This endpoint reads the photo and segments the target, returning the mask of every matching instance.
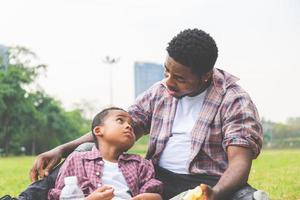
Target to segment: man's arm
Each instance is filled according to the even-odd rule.
[[[247,93],[241,91],[238,93],[234,90],[229,90],[224,98],[224,103],[222,111],[223,115],[222,124],[222,131],[224,135],[222,143],[223,148],[226,149],[228,161],[228,167],[225,171],[216,185],[212,188],[207,186],[206,195],[208,200],[223,199],[227,196],[232,194],[241,186],[247,183],[248,177],[251,169],[252,159],[256,158],[259,154],[262,146],[262,128],[256,107]]]
[[[235,146],[230,146],[227,148],[228,160],[229,164],[227,169],[221,177],[218,183],[213,187],[213,191],[216,195],[216,199],[222,199],[222,197],[232,194],[233,192],[241,186],[246,184],[247,182],[251,167],[252,162],[253,154],[251,150],[247,148]]]
[[[223,199],[235,191],[241,186],[247,183],[247,182],[251,167],[253,155],[253,152],[249,149],[244,147],[234,146],[228,146],[227,150],[229,166],[228,167],[216,185],[212,188],[208,187],[204,187],[204,191],[207,200],[216,200]]]
[[[87,142],[91,142],[93,141],[93,137],[91,133],[92,132],[90,132],[77,139],[72,141],[65,144],[63,144],[53,149],[38,155],[34,162],[33,166],[30,171],[30,178],[32,182],[33,182],[41,178],[41,179],[48,175],[51,170],[62,160],[60,159],[67,157],[71,152],[75,150],[76,147],[83,143]]]

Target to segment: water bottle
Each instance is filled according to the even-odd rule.
[[[84,200],[84,195],[77,183],[77,177],[75,176],[68,176],[70,177],[65,177],[64,181],[65,185],[61,192],[60,196],[60,200]]]

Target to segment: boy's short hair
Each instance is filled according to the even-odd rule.
[[[110,111],[115,110],[121,110],[125,112],[128,112],[123,109],[118,107],[111,107],[104,109],[96,115],[93,119],[91,129],[94,140],[95,144],[96,142],[97,149],[98,147],[98,142],[96,136],[93,131],[96,126],[103,125],[103,124],[105,120],[105,119],[109,113]]]
[[[168,45],[167,48],[168,55],[172,58],[177,62],[190,68],[194,72],[201,76],[208,72],[213,68],[218,56],[218,49],[216,44],[214,40],[210,35],[203,31],[198,29],[187,29],[182,31],[171,40]]]

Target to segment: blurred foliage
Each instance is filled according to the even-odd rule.
[[[269,121],[267,121],[263,119],[262,121],[264,132],[264,139],[265,147],[274,148],[299,148],[300,146],[300,117],[296,117],[294,118],[289,118],[286,123],[277,123]]]
[[[9,65],[7,70],[0,70],[0,153],[5,155],[12,154],[36,154],[47,150],[70,140],[78,137],[89,130],[89,121],[83,117],[80,110],[66,111],[59,102],[45,93],[35,82],[38,76],[46,71],[47,65],[33,64],[36,60],[36,55],[27,49],[22,47],[12,47],[9,52]]]

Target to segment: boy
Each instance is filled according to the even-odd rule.
[[[131,199],[136,200],[141,199],[158,200],[162,199],[159,193],[162,193],[162,183],[155,179],[154,169],[151,162],[139,156],[125,153],[128,149],[132,147],[136,139],[132,125],[133,121],[127,112],[120,108],[112,107],[103,110],[94,117],[92,124],[92,131],[96,146],[90,152],[75,152],[67,158],[60,170],[54,188],[49,191],[48,196],[48,200],[58,199],[64,184],[64,178],[68,176],[77,176],[79,185],[85,195],[87,200],[102,199],[126,200]]]

